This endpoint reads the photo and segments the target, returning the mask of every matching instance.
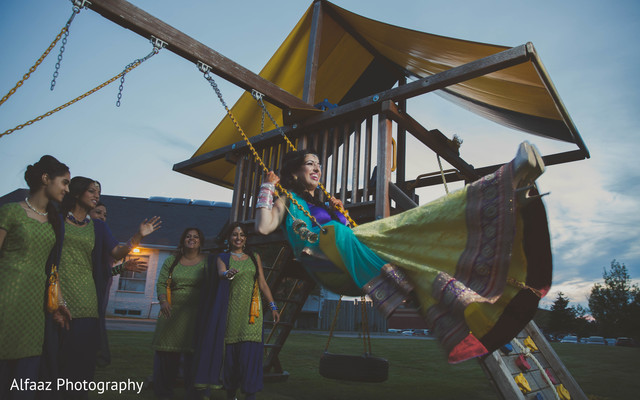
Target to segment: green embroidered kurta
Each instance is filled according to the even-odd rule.
[[[83,227],[79,227],[70,223],[65,224],[65,235],[59,270],[60,288],[73,318],[98,318],[98,304],[95,284],[93,274],[92,253],[95,241],[95,235],[93,221]]]
[[[160,314],[157,321],[156,328],[152,345],[155,350],[173,352],[194,352],[195,331],[197,319],[198,305],[203,284],[207,262],[206,257],[199,263],[192,266],[185,266],[179,263],[175,267],[172,274],[172,284],[171,295],[172,299],[171,316],[167,318]],[[170,255],[165,261],[159,274],[156,288],[158,296],[166,294],[166,283],[169,273],[169,269],[175,257]]]
[[[55,243],[55,233],[50,223],[37,221],[27,216],[26,211],[17,203],[11,203],[0,207],[0,228],[7,232],[0,254],[0,306],[2,313],[0,320],[0,359],[15,359],[41,355],[44,336],[44,297],[47,277],[45,270],[47,258]]]
[[[225,338],[225,344],[231,344],[245,341],[258,342],[262,342],[263,312],[262,305],[262,301],[259,301],[260,316],[256,318],[253,324],[249,324],[251,302],[255,278],[256,267],[250,258],[239,261],[230,256],[230,264],[229,269],[234,268],[239,271],[230,282],[229,305],[227,317],[227,324]]]

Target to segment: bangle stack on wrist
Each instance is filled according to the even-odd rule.
[[[124,263],[122,263],[112,268],[112,276],[120,275],[123,269]]]
[[[271,310],[276,311],[278,311],[278,308],[275,302],[270,302],[269,305],[271,309]]]
[[[261,208],[265,208],[269,210],[273,209],[273,205],[274,201],[273,198],[275,191],[275,185],[272,183],[263,183],[260,188],[260,193],[259,191],[256,207],[257,209]]]

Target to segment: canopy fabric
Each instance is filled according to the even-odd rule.
[[[388,87],[376,87],[371,93],[390,88],[405,71],[417,77],[425,77],[507,50],[508,47],[463,40],[430,34],[391,25],[360,16],[323,0],[323,12],[314,104],[327,99],[332,103],[342,104],[353,99],[347,95],[357,82],[374,64],[375,56],[345,29],[345,24],[398,69],[387,73],[397,75],[384,83]],[[558,110],[557,104],[531,61],[452,86],[437,92],[445,98],[479,115],[515,129],[554,139],[575,143],[575,139]],[[263,69],[259,75],[302,99],[308,47],[313,13],[313,3]],[[249,137],[260,134],[261,109],[249,93],[244,93],[231,110]],[[220,158],[202,165],[188,168],[191,174],[227,187],[233,187],[236,166]],[[233,144],[241,139],[230,119],[225,117],[195,153],[193,157]],[[270,113],[282,124],[282,112],[275,106],[267,104]],[[266,131],[276,128],[267,120]]]

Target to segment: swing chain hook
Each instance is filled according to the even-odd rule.
[[[131,63],[127,65],[121,74],[119,90],[117,97],[116,106],[120,108],[123,89],[124,89],[125,75],[140,64],[147,60],[153,56],[159,53],[159,51],[167,46],[167,42],[152,36],[151,35],[150,42],[153,46],[152,51],[144,57],[140,59],[137,59]]]
[[[221,103],[227,112],[229,112],[229,109],[227,105],[217,84],[214,79],[210,74],[212,68],[208,65],[201,61],[198,61],[197,64],[198,69],[203,73],[205,79],[209,82],[211,86],[214,90]]]
[[[88,0],[71,0],[73,4],[72,10],[72,14],[65,25],[64,32],[59,53],[57,59],[53,76],[50,87],[50,90],[53,91],[55,87],[60,68],[70,31],[69,31],[71,23],[72,23],[75,17],[81,10],[91,4]]]

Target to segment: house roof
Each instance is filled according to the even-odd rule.
[[[220,233],[228,221],[230,213],[230,203],[198,200],[157,197],[143,198],[107,195],[102,194],[100,198],[107,208],[108,214],[107,223],[116,239],[125,243],[136,231],[141,221],[154,216],[160,216],[162,220],[162,228],[142,240],[143,245],[176,247],[183,231],[188,227],[199,227],[203,232],[206,239],[204,247],[211,247],[214,240]],[[22,201],[28,193],[28,189],[18,189],[0,198],[0,205],[11,202]]]
[[[365,18],[322,0],[319,54],[314,104],[327,100],[333,104],[342,105],[391,88],[403,76],[419,79],[428,77],[504,51],[510,47],[451,38],[412,30]],[[531,43],[526,43],[526,62],[443,88],[436,93],[468,110],[508,127],[548,138],[577,144],[588,158],[588,152]],[[308,50],[315,3],[314,1],[259,75],[302,99]],[[235,165],[221,157],[205,163],[195,162],[198,157],[238,142],[240,137],[232,121],[225,117],[218,125],[191,158],[195,164],[177,170],[231,188],[234,181]],[[261,109],[249,93],[245,92],[231,110],[247,135],[252,138],[260,133]],[[282,112],[275,106],[267,103],[267,108],[279,125],[283,125]],[[272,124],[264,129],[275,129]]]

